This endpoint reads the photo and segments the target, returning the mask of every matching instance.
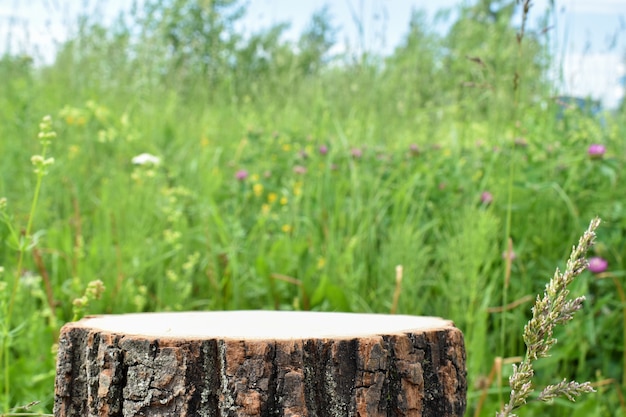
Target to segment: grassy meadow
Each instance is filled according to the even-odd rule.
[[[557,399],[553,406],[532,402],[520,416],[624,416],[626,305],[624,286],[626,212],[624,176],[626,120],[621,110],[596,119],[575,107],[560,105],[547,75],[552,61],[548,46],[550,33],[523,28],[516,1],[495,2],[491,13],[481,4],[461,8],[448,34],[439,34],[425,15],[415,12],[403,42],[387,57],[354,47],[344,54],[332,53],[340,35],[328,9],[320,9],[297,41],[284,40],[282,24],[243,38],[235,28],[245,8],[237,0],[147,2],[109,27],[100,26],[97,13],[83,15],[51,65],[37,67],[30,56],[8,53],[0,59],[0,209],[4,222],[0,224],[0,415],[52,413],[55,343],[61,325],[85,314],[193,310],[267,309],[367,312],[441,316],[452,320],[464,332],[468,359],[468,416],[492,416],[508,398],[507,379],[525,348],[521,335],[533,302],[594,216],[603,218],[593,256],[609,261],[607,270],[585,271],[570,290],[588,299],[569,326],[558,328],[553,355],[537,363],[537,385],[554,384],[565,378],[592,382],[597,391],[572,402]],[[550,21],[550,11],[530,9],[529,19]]]

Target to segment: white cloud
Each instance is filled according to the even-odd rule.
[[[600,99],[607,108],[615,108],[619,103],[623,95],[623,90],[619,85],[619,78],[624,75],[624,66],[620,55],[616,53],[590,53],[586,54],[574,53],[570,53],[565,56],[562,66],[563,76],[563,94],[585,97],[590,96],[595,99]]]
[[[612,14],[626,14],[626,1],[622,0],[597,0],[593,1],[587,0],[556,0],[557,10],[564,6],[566,11],[574,13]]]

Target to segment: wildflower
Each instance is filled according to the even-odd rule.
[[[486,191],[483,191],[481,194],[481,203],[483,203],[485,205],[489,205],[493,200],[493,196],[490,192]]]
[[[183,272],[188,273],[192,271],[198,263],[200,258],[200,253],[196,251],[192,254],[188,256],[187,260],[182,266]]]
[[[258,197],[262,195],[263,191],[263,185],[259,183],[257,183],[253,185],[253,193]]]
[[[98,131],[98,135],[97,140],[100,143],[109,143],[114,142],[117,136],[117,132],[114,128],[110,128],[106,130],[103,129]]]
[[[307,171],[306,167],[298,165],[296,166],[294,166],[293,171],[295,174],[302,175],[306,173]]]
[[[280,204],[284,206],[285,205],[288,203],[288,199],[287,198],[283,196],[280,200]]]
[[[152,155],[148,153],[142,153],[132,158],[131,162],[135,165],[159,165],[161,161],[159,157]]]
[[[320,145],[319,150],[320,155],[327,155],[328,151],[328,147],[325,145]]]
[[[268,204],[262,204],[261,208],[261,212],[264,216],[265,215],[269,214],[270,210],[270,205]]]
[[[169,244],[173,244],[177,242],[182,236],[182,235],[179,231],[168,229],[167,229],[163,231],[163,237],[165,242]]]
[[[420,154],[420,150],[418,146],[419,145],[412,143],[414,144],[410,144],[409,149],[411,156],[417,156]]]
[[[361,158],[363,153],[361,148],[353,148],[351,151],[351,156],[355,159],[359,159]]]
[[[240,181],[244,181],[248,176],[249,174],[247,170],[241,169],[243,170],[238,170],[235,174],[235,178]]]
[[[73,159],[77,156],[80,151],[80,150],[79,146],[75,145],[70,145],[68,149],[69,153],[69,158],[72,159]]]
[[[170,269],[167,269],[165,274],[168,281],[172,282],[176,282],[180,279],[179,278],[178,274],[174,271]]]
[[[295,183],[293,187],[293,194],[296,196],[300,196],[302,193],[302,189],[303,183],[299,181]]]
[[[100,280],[95,280],[89,282],[87,287],[85,291],[85,295],[92,299],[99,299],[106,289],[103,282]]]
[[[270,192],[267,197],[268,203],[272,204],[277,198],[277,194],[273,192]]]
[[[324,257],[318,257],[317,262],[317,269],[323,269],[326,264],[326,261]]]
[[[47,167],[54,163],[54,157],[46,158],[42,157],[44,156],[38,155],[33,155],[31,158],[31,162],[35,167],[34,172],[39,175],[47,175]]]
[[[601,273],[607,270],[608,266],[608,261],[600,257],[592,257],[589,259],[589,263],[588,267],[589,271],[595,274]]]
[[[604,145],[600,144],[591,144],[588,149],[588,155],[589,155],[591,159],[601,159],[604,155],[606,151],[606,147]]]
[[[288,233],[292,231],[292,226],[287,224],[284,224],[281,228],[281,229],[284,233]]]
[[[41,122],[39,126],[40,130],[38,136],[41,143],[44,147],[49,145],[52,139],[56,138],[56,133],[52,129],[52,118],[48,115],[43,117]]]
[[[75,321],[79,319],[83,314],[85,309],[91,300],[100,299],[105,290],[105,286],[101,280],[96,280],[89,282],[82,297],[73,300],[73,311],[74,315],[73,320]]]

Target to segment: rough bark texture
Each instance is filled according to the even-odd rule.
[[[345,338],[335,337],[292,339],[241,339],[210,337],[175,337],[120,333],[89,327],[89,318],[66,325],[60,334],[55,394],[55,417],[108,416],[112,417],[147,416],[220,416],[312,416],[325,417],[348,416],[412,416],[434,417],[463,416],[466,404],[466,373],[463,334],[451,324],[434,328]]]

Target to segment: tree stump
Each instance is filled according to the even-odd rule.
[[[413,416],[434,417],[463,416],[466,405],[466,373],[463,334],[449,321],[432,317],[339,313],[258,311],[155,313],[93,316],[63,326],[60,336],[55,391],[54,416],[59,417],[201,416],[214,417],[239,416],[303,416],[336,417]]]

